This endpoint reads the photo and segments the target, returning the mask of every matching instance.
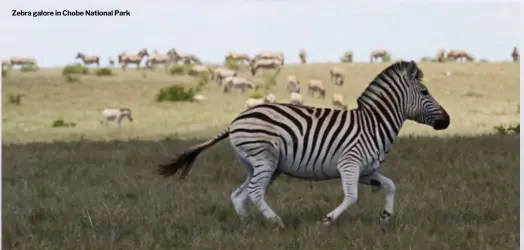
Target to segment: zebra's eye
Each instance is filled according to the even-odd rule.
[[[422,95],[427,96],[429,94],[428,90],[422,90],[421,93]]]

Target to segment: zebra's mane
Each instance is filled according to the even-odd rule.
[[[387,82],[383,80],[382,76],[385,75],[391,76],[389,78],[399,75],[399,76],[406,75],[411,78],[417,80],[418,82],[422,82],[424,75],[423,71],[420,69],[414,61],[401,61],[394,63],[380,72],[357,99],[357,103],[359,108],[363,105],[365,105],[363,99],[366,95],[369,99],[370,96],[382,96],[383,89],[386,85],[399,84],[396,82]]]

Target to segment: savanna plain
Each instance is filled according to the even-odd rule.
[[[368,186],[360,186],[359,202],[330,227],[317,224],[325,214],[339,205],[343,198],[339,180],[311,182],[281,177],[269,188],[266,199],[284,221],[286,229],[277,229],[252,208],[250,223],[241,224],[230,201],[230,195],[245,179],[244,169],[236,160],[228,141],[222,142],[202,154],[185,181],[174,177],[166,179],[155,173],[157,165],[172,159],[176,154],[224,129],[233,118],[244,109],[248,93],[243,95],[236,91],[228,95],[214,82],[205,83],[201,93],[208,98],[202,102],[155,102],[155,95],[161,88],[171,85],[196,86],[196,80],[189,76],[171,76],[162,70],[114,70],[115,75],[101,77],[85,75],[72,82],[66,80],[59,69],[41,69],[35,72],[9,71],[3,81],[2,244],[4,249],[323,249],[513,249],[519,248],[519,135],[495,133],[493,126],[519,123],[519,63],[419,63],[430,91],[451,115],[451,124],[447,131],[436,131],[424,125],[407,122],[382,168],[382,172],[396,183],[397,193],[393,218],[386,232],[380,230],[378,215],[384,204],[384,192],[372,193]],[[327,99],[313,98],[304,93],[306,106],[330,107],[332,93],[344,93],[350,109],[356,107],[356,99],[372,79],[389,64],[352,63],[336,65],[346,69],[346,82],[341,88],[329,82],[329,68],[335,64],[285,65],[276,79],[278,83],[268,91],[275,94],[279,102],[287,102],[286,80],[287,74],[296,74],[303,83],[312,78],[322,79],[327,85]],[[99,124],[102,108],[131,108],[134,122],[123,121],[121,127]],[[75,127],[52,127],[53,121],[75,122]],[[21,97],[19,102],[10,101],[8,95]]]

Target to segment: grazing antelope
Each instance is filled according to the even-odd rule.
[[[109,64],[111,67],[114,67],[115,63],[114,59],[111,57],[108,58]]]
[[[204,65],[192,65],[190,69],[188,71],[188,75],[193,76],[197,76],[207,74],[213,75],[214,74],[213,70],[208,67]]]
[[[297,78],[296,75],[288,75],[288,83],[287,88],[290,93],[300,93],[300,82]]]
[[[343,95],[339,94],[333,94],[332,101],[333,107],[336,108],[341,108],[343,110],[347,110],[348,108],[346,104],[344,103],[344,99]]]
[[[170,57],[168,54],[160,53],[157,52],[159,51],[154,50],[153,54],[148,56],[148,58],[146,61],[146,67],[150,68],[154,68],[155,66],[159,64],[163,64],[164,65],[165,71],[167,71],[170,63],[171,62]]]
[[[330,69],[330,77],[331,81],[335,80],[335,85],[337,85],[342,86],[344,83],[345,74],[343,69],[338,67],[334,67]]]
[[[84,65],[88,66],[92,64],[96,64],[98,68],[100,65],[100,57],[98,56],[88,56],[83,53],[79,52],[78,52],[75,58],[76,59],[81,59],[84,64]]]
[[[441,63],[445,61],[446,59],[445,54],[445,50],[443,49],[439,49],[437,53],[437,62]]]
[[[299,58],[302,64],[306,64],[307,62],[307,54],[305,50],[304,49],[300,49],[299,54]]]
[[[194,54],[179,52],[173,48],[168,51],[168,54],[176,64],[177,63],[180,61],[181,61],[187,64],[194,63],[198,64],[202,64],[201,60],[195,55]]]
[[[229,60],[237,61],[243,63],[249,64],[249,63],[251,59],[248,54],[244,53],[240,53],[228,52],[225,57],[225,61],[227,62]]]
[[[459,60],[464,59],[468,62],[470,62],[474,61],[474,58],[467,52],[463,50],[449,50],[447,54],[447,58],[452,59],[456,61],[461,61]]]
[[[349,63],[353,62],[353,51],[351,50],[347,50],[343,55],[341,59],[342,62],[349,62]]]
[[[384,62],[385,58],[389,55],[387,51],[382,49],[380,50],[375,50],[371,52],[370,57],[370,62],[374,62],[375,61],[379,59],[377,58],[381,58],[382,62]]]
[[[232,76],[234,77],[227,77],[224,81],[224,92],[229,94],[232,88],[236,88],[240,89],[243,94],[247,88],[258,90],[259,86],[251,81],[244,77]]]
[[[298,93],[293,92],[291,93],[290,94],[290,103],[294,105],[302,106],[303,104],[303,99],[302,95]]]
[[[308,93],[312,96],[314,96],[314,92],[318,92],[320,97],[324,99],[326,94],[326,93],[323,82],[320,80],[315,79],[311,79],[308,86]]]
[[[254,57],[251,61],[252,62],[264,59],[275,59],[280,60],[282,66],[284,63],[284,56],[283,52],[275,51],[265,51],[257,54]]]
[[[211,75],[211,80],[216,80],[219,85],[223,83],[222,82],[225,78],[230,77],[237,76],[238,74],[236,70],[232,70],[227,68],[219,67],[214,70]]]
[[[259,69],[263,69],[270,70],[268,69],[276,70],[275,75],[279,74],[283,62],[277,59],[261,59],[251,63],[251,72],[254,77],[256,73]]]
[[[147,49],[143,48],[145,49],[140,50],[137,55],[131,54],[127,54],[124,52],[118,55],[118,63],[123,64],[122,69],[125,71],[129,63],[130,64],[136,64],[137,66],[137,71],[140,67],[140,63],[142,62],[143,57],[148,56],[149,56]]]
[[[117,125],[119,128],[122,118],[127,117],[127,118],[131,123],[133,120],[130,108],[125,108],[113,109],[107,108],[102,111],[102,118],[100,122],[100,124],[105,124],[109,121],[114,121]]]
[[[17,65],[24,66],[26,65],[31,66],[37,66],[37,62],[36,62],[35,58],[31,57],[12,57],[11,59],[10,57],[9,63],[10,67],[13,67]]]
[[[513,52],[512,50],[511,56],[513,60],[513,62],[519,62],[520,60],[520,55],[519,51],[517,47],[514,47]]]

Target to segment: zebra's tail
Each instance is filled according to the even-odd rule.
[[[229,128],[228,128],[213,138],[203,143],[199,144],[184,152],[171,162],[167,164],[159,165],[158,173],[164,177],[168,177],[173,175],[181,169],[183,169],[179,179],[184,179],[188,173],[199,154],[204,150],[210,147],[229,136]]]

